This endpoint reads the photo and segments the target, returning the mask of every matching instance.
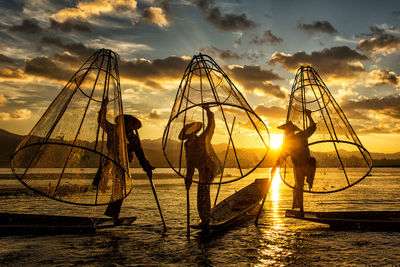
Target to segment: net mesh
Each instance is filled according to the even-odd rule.
[[[308,140],[308,144],[311,154],[316,160],[317,165],[314,182],[311,190],[305,182],[304,191],[309,192],[322,193],[335,192],[348,188],[357,183],[367,176],[371,170],[372,166],[372,158],[368,151],[364,148],[352,127],[349,123],[344,113],[337,103],[317,72],[311,66],[301,67],[297,71],[292,88],[287,115],[287,122],[291,121],[295,125],[303,131],[311,124],[305,113],[306,108],[311,111],[311,115],[316,124],[316,130]],[[281,173],[280,174],[284,182],[291,187],[295,186],[291,161],[288,157],[280,166]]]
[[[254,112],[242,95],[229,78],[213,59],[206,55],[199,54],[194,56],[185,71],[173,105],[169,121],[164,132],[163,141],[163,148],[164,154],[170,166],[182,177],[186,177],[187,168],[185,144],[186,140],[182,139],[182,129],[191,125],[198,125],[196,136],[200,136],[209,132],[206,128],[211,127],[212,119],[215,123],[215,129],[209,138],[211,139],[211,146],[206,142],[200,144],[196,151],[206,151],[206,153],[197,152],[194,165],[206,167],[218,165],[215,178],[211,183],[216,184],[228,183],[242,178],[249,174],[260,164],[267,154],[270,140],[267,128],[263,122]],[[193,178],[194,183],[200,181],[197,173]],[[214,115],[209,115],[208,109]]]
[[[11,165],[13,173],[23,184],[37,192],[51,198],[69,203],[87,205],[101,205],[124,198],[131,191],[131,182],[126,148],[124,124],[121,95],[118,68],[117,55],[110,50],[102,49],[92,55],[73,76],[52,103],[28,135],[21,141],[11,159]]]

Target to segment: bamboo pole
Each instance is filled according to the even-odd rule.
[[[258,221],[261,213],[267,196],[269,192],[270,187],[273,177],[271,177],[268,181],[266,185],[266,189],[265,194],[262,201],[261,205],[256,217],[255,221],[255,225],[258,226]]]
[[[190,238],[190,205],[189,190],[191,189],[186,189],[187,201],[187,238]]]
[[[163,233],[166,233],[167,231],[166,223],[165,222],[162,212],[161,207],[159,203],[157,195],[154,184],[153,183],[151,170],[150,172],[146,172],[147,175],[150,183],[155,200],[159,211],[163,226]],[[140,138],[137,129],[135,129],[136,136],[138,137],[140,144]]]

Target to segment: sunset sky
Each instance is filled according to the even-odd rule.
[[[345,113],[362,142],[370,152],[400,152],[400,1],[321,1],[264,1],[163,0],[159,1],[97,0],[89,1],[65,0],[7,0],[0,3],[0,35],[0,128],[18,134],[27,134],[73,74],[90,55],[99,48],[109,48],[120,55],[119,67],[124,108],[124,112],[136,115],[141,119],[144,126],[141,130],[142,138],[156,139],[162,136],[183,73],[192,56],[200,52],[210,55],[225,71],[244,95],[257,114],[261,116],[273,134],[282,134],[275,126],[285,121],[290,90],[296,70],[302,65],[312,65],[320,75]]]

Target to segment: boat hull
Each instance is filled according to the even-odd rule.
[[[207,229],[214,230],[225,230],[232,226],[240,224],[246,221],[254,215],[254,211],[260,207],[262,199],[269,190],[270,183],[268,177],[263,179],[257,179],[251,184],[238,191],[222,201],[211,210],[211,220]],[[190,226],[195,229],[204,229],[200,223]]]
[[[94,233],[99,229],[114,227],[115,225],[111,218],[96,218],[73,216],[42,215],[35,214],[0,213],[0,236],[21,235],[41,235],[64,234],[90,234]],[[125,218],[121,218],[117,225],[128,225],[135,221],[137,217],[129,217]]]
[[[304,212],[304,217],[299,217],[298,212],[291,210],[287,210],[285,216],[290,218],[294,218],[324,224],[328,224],[332,230],[349,230],[372,231],[393,231],[400,232],[400,211],[361,211],[339,212]]]

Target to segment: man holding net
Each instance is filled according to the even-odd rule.
[[[310,156],[310,151],[308,147],[308,139],[316,130],[316,125],[311,115],[311,111],[306,108],[305,113],[310,122],[309,127],[302,131],[290,121],[285,124],[277,128],[285,131],[285,137],[280,155],[277,160],[271,171],[271,177],[274,177],[276,170],[288,156],[290,156],[293,164],[293,169],[295,182],[293,190],[293,200],[292,209],[299,209],[299,215],[300,217],[304,216],[303,199],[304,180],[306,179],[310,189],[312,188],[316,169],[316,159]]]
[[[215,128],[215,121],[213,112],[211,112],[208,105],[201,106],[207,112],[207,125],[203,132],[198,137],[197,134],[203,126],[203,123],[199,122],[195,122],[185,125],[179,135],[179,139],[186,140],[184,144],[186,155],[187,172],[185,180],[186,189],[189,190],[192,183],[193,176],[196,168],[197,168],[199,175],[199,179],[197,197],[197,203],[198,211],[201,221],[201,226],[206,227],[209,225],[211,204],[210,199],[210,185],[213,181],[215,176],[219,174],[222,170],[222,166],[212,146],[211,141]]]
[[[99,112],[98,120],[101,127],[107,134],[107,150],[117,149],[113,145],[115,140],[120,132],[121,127],[120,123],[125,123],[125,133],[127,145],[127,151],[129,162],[133,162],[133,154],[134,152],[143,169],[149,177],[153,176],[151,171],[155,169],[146,158],[143,150],[141,144],[138,132],[137,130],[142,127],[140,120],[131,115],[120,115],[115,118],[115,124],[108,122],[106,118],[108,101],[105,100]],[[111,200],[104,214],[113,218],[115,223],[117,224],[123,200],[120,198],[122,195],[122,186],[125,173],[121,169],[118,173],[119,168],[118,168],[108,160],[104,160],[102,164],[100,170],[93,183],[94,186],[98,186],[100,189],[107,186],[107,179],[113,179],[113,190]],[[110,165],[114,171],[104,171],[104,165]]]

